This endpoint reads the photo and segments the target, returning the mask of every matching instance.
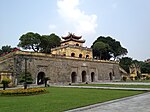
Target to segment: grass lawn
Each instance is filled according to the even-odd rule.
[[[50,87],[46,89],[48,89],[49,93],[45,94],[30,96],[18,96],[8,97],[0,96],[0,112],[62,112],[62,111],[75,108],[88,105],[115,99],[125,97],[142,93],[145,93],[142,91],[133,91],[115,90],[110,90],[92,89],[88,89],[70,88],[64,88]]]
[[[150,85],[133,85],[119,84],[77,84],[77,86],[93,86],[106,87],[117,87],[130,88],[150,88]]]

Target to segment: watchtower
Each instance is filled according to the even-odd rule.
[[[91,48],[83,47],[83,45],[85,42],[85,40],[81,40],[82,36],[77,36],[74,34],[70,33],[66,36],[62,37],[63,41],[61,41],[61,45],[62,46],[51,49],[51,53],[54,55],[64,56],[69,57],[84,58],[93,58],[92,54],[92,50]]]

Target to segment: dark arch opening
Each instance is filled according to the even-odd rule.
[[[91,82],[94,82],[95,80],[95,73],[93,71],[91,74]]]
[[[43,72],[39,72],[37,78],[37,83],[38,85],[43,84],[44,84],[45,73]]]
[[[82,71],[82,82],[86,82],[86,71]]]
[[[82,58],[82,54],[79,54],[79,58]]]
[[[89,55],[86,55],[86,58],[89,58]]]
[[[72,72],[71,77],[71,81],[72,83],[76,83],[77,81],[77,76],[76,72]]]
[[[113,76],[111,72],[109,73],[110,81],[114,80],[113,79]]]
[[[79,46],[78,42],[76,45],[77,46]]]
[[[75,53],[71,53],[71,57],[75,57]]]

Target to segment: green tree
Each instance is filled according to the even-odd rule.
[[[138,66],[139,65],[141,69],[141,73],[150,73],[150,63],[145,63],[147,62],[140,61],[134,60],[134,64],[135,62],[136,61],[137,64],[138,62]]]
[[[103,52],[104,53],[105,53],[110,49],[109,45],[103,42],[97,42],[93,45],[94,53],[97,53],[97,56],[100,58],[98,59],[102,59]]]
[[[132,60],[132,58],[128,57],[124,57],[120,59],[120,63],[119,63],[121,67],[129,73],[129,66],[133,64],[135,64],[135,66],[140,67],[141,71],[141,73],[150,73],[150,63],[148,63],[141,61],[136,60]],[[136,74],[138,74],[138,78],[142,77],[140,75],[142,74],[138,73]]]
[[[32,84],[33,81],[31,73],[27,72],[26,75],[26,83],[28,84]],[[25,72],[22,72],[20,75],[20,81],[18,82],[23,83],[25,82]]]
[[[36,52],[37,52],[41,49],[39,48],[40,42],[40,35],[37,33],[29,32],[27,33],[22,35],[19,40],[20,40],[19,45],[18,43],[18,47],[22,47],[24,49],[29,49],[30,50],[31,49]]]
[[[3,90],[5,90],[8,85],[11,81],[9,78],[5,77],[4,78],[1,83],[3,84]]]
[[[124,57],[120,59],[120,61],[119,65],[128,73],[130,72],[129,69],[130,65],[134,62],[131,61],[133,61],[132,58],[128,57]]]
[[[52,52],[51,51],[51,48],[54,48],[61,45],[60,44],[61,39],[56,35],[52,33],[53,34],[47,35],[42,35],[40,40],[41,40],[40,46],[41,50],[41,52],[48,53]]]
[[[108,51],[104,53],[104,59],[110,59],[112,56],[114,59],[114,60],[119,57],[123,55],[126,55],[128,51],[126,50],[128,49],[123,48],[120,43],[121,42],[117,41],[114,39],[108,36],[108,37],[107,37],[102,36],[98,37],[96,41],[95,40],[92,46],[91,46],[93,49],[94,52],[94,48],[93,47],[96,42],[102,42],[106,44],[108,44],[110,49],[108,50],[106,50]],[[95,53],[93,53],[94,58],[96,56],[98,55]]]
[[[53,33],[51,35],[50,33],[50,38],[51,48],[54,48],[60,46],[60,41],[62,40],[58,37],[60,36],[58,36]]]
[[[45,87],[49,86],[47,83],[48,79],[49,80],[51,79],[49,77],[45,77],[44,80]]]
[[[41,43],[40,44],[40,49],[41,47],[40,52],[46,53],[50,53],[51,51],[51,47],[50,36],[48,35],[42,35],[40,39]]]
[[[29,32],[21,36],[19,40],[20,40],[19,45],[18,43],[18,47],[22,47],[24,49],[29,49],[29,50],[31,49],[36,52],[40,52],[49,53],[51,52],[51,48],[53,48],[59,46],[60,46],[60,42],[61,40],[58,36],[53,33],[49,35],[43,35],[41,36],[37,33]]]
[[[2,55],[2,54],[11,52],[11,50],[15,49],[8,45],[5,46],[2,46],[1,50],[0,48],[0,55]]]
[[[124,48],[119,44],[121,43],[117,41],[115,42],[114,43],[111,47],[112,48],[112,52],[114,59],[114,61],[117,57],[126,55],[128,51],[126,51],[128,50]]]

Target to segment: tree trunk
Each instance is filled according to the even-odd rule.
[[[100,51],[99,59],[101,60],[101,53]]]
[[[4,82],[3,84],[3,90],[7,89],[6,88],[6,84]]]

